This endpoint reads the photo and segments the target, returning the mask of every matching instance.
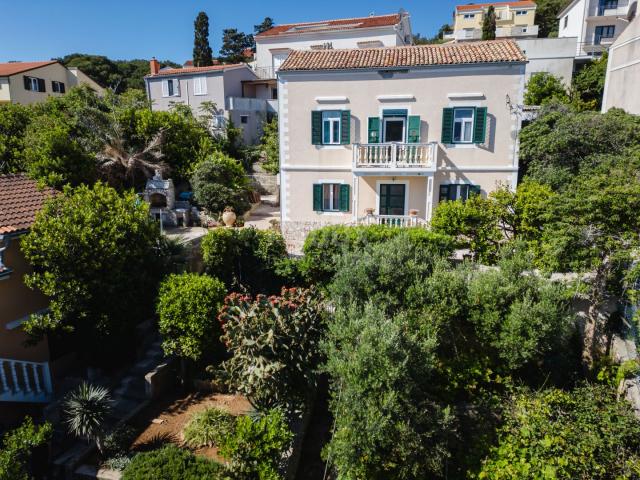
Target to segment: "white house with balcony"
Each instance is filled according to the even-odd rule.
[[[574,0],[558,15],[559,23],[559,37],[577,37],[576,57],[578,61],[600,56],[606,51],[626,28],[637,8],[637,0]]]
[[[196,116],[203,115],[209,106],[215,106],[211,128],[215,131],[223,131],[229,119],[243,131],[243,141],[249,145],[258,142],[261,135],[263,122],[269,120],[276,112],[277,105],[275,101],[252,97],[252,90],[245,88],[245,83],[257,79],[256,74],[246,63],[215,65],[205,67],[161,68],[157,60],[153,59],[150,62],[150,74],[145,77],[146,94],[152,103],[152,109],[167,111],[177,104],[188,105]]]
[[[523,103],[526,58],[513,40],[495,41],[328,51],[293,51],[281,66],[278,73],[281,183],[281,204],[282,230],[291,249],[298,249],[309,230],[332,224],[380,223],[396,225],[426,225],[439,202],[466,198],[474,194],[485,195],[502,185],[513,189],[517,184],[518,162],[517,135],[521,120],[512,113],[510,105]]]
[[[412,44],[412,34],[409,14],[402,9],[398,13],[385,15],[370,15],[365,17],[338,19],[277,25],[270,29],[255,36],[256,48],[256,58],[253,67],[260,80],[245,83],[245,89],[249,89],[256,98],[277,99],[277,71],[292,50],[324,50],[354,48],[373,48],[385,46],[399,46]]]

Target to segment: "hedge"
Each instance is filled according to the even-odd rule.
[[[137,454],[123,472],[122,480],[199,480],[205,479],[212,480],[223,480],[225,469],[219,464],[201,457],[196,456],[190,452],[179,448],[173,445],[169,445],[157,450]]]
[[[337,256],[343,253],[361,250],[367,245],[384,242],[399,235],[405,235],[418,245],[432,248],[435,254],[446,256],[452,253],[455,245],[454,239],[446,235],[434,233],[421,227],[409,228],[402,228],[379,225],[371,226],[329,226],[310,232],[303,246],[304,257],[300,263],[300,271],[309,283],[326,284],[335,276]]]

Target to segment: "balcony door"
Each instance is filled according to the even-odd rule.
[[[401,143],[405,142],[406,121],[406,117],[396,116],[398,117],[383,117],[383,143]]]
[[[406,193],[406,185],[395,183],[393,184],[379,184],[379,215],[405,215]]]

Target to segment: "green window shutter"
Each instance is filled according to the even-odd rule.
[[[420,116],[408,116],[408,143],[420,143],[420,135],[421,121]]]
[[[38,91],[41,92],[46,92],[46,87],[45,80],[43,79],[38,79]]]
[[[23,76],[23,78],[24,86],[25,90],[30,91],[31,89],[31,82],[29,77],[25,76]]]
[[[351,135],[350,132],[351,116],[349,110],[342,110],[341,113],[341,144],[345,145],[350,144]]]
[[[439,189],[439,202],[442,202],[448,200],[449,190],[449,185],[441,185]]]
[[[312,145],[322,145],[322,111],[312,111],[311,123]]]
[[[468,199],[469,191],[469,185],[463,184],[465,185],[460,185],[460,193],[459,198],[463,200],[461,201],[465,201]]]
[[[478,185],[470,185],[469,188],[469,197],[479,195],[481,194],[481,187]]]
[[[339,207],[341,212],[350,212],[350,184],[341,184],[339,194]]]
[[[487,118],[487,107],[477,107],[475,110],[474,126],[473,141],[475,143],[484,143],[486,138]]]
[[[441,140],[443,144],[453,144],[454,110],[453,108],[444,108],[443,110],[442,131]]]
[[[316,211],[322,211],[323,201],[322,196],[323,188],[322,184],[314,184],[313,187],[313,210]]]
[[[373,144],[380,142],[380,118],[376,117],[368,117],[368,143]]]

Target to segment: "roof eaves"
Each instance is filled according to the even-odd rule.
[[[59,61],[56,60],[48,62],[45,62],[39,65],[23,69],[7,75],[0,75],[1,76],[6,77],[10,77],[16,75],[22,74],[36,69],[46,67],[56,63],[61,65],[64,67]]]

